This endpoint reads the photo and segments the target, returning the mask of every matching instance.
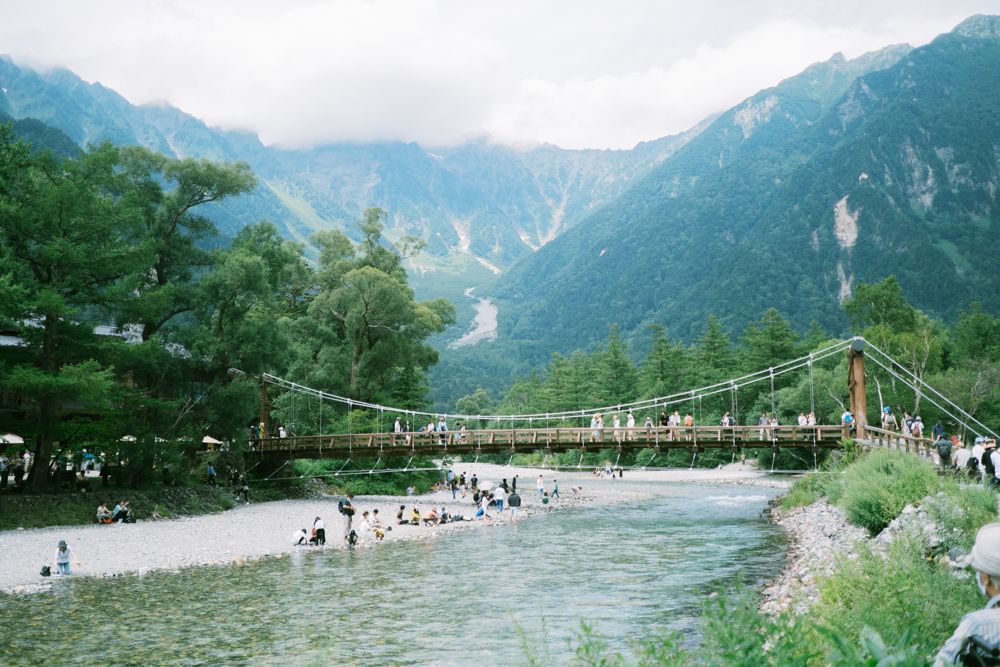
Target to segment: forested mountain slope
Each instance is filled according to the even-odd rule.
[[[849,62],[838,56],[751,98],[727,112],[617,201],[524,261],[498,280],[501,339],[537,351],[583,347],[606,336],[610,324],[619,323],[627,335],[638,336],[651,321],[664,324],[671,335],[690,340],[711,312],[736,331],[774,305],[802,329],[814,319],[833,331],[844,327],[839,301],[856,285],[896,273],[907,294],[922,309],[949,318],[975,298],[994,311],[1000,309],[1000,267],[994,247],[1000,226],[1000,32],[997,17],[974,17],[922,48],[892,47]]]

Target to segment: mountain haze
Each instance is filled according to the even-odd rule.
[[[247,224],[265,218],[275,223],[285,236],[308,244],[312,232],[337,227],[354,235],[353,223],[368,206],[382,207],[390,214],[388,237],[415,234],[427,240],[423,270],[456,263],[439,260],[460,255],[480,259],[480,266],[496,271],[545,244],[587,216],[597,206],[614,199],[690,137],[693,132],[641,144],[633,150],[565,150],[545,145],[523,151],[482,140],[448,148],[424,148],[415,143],[395,142],[322,145],[303,151],[264,146],[253,133],[210,128],[198,119],[168,105],[134,105],[99,83],[88,83],[63,68],[40,73],[18,66],[8,58],[0,58],[0,110],[17,119],[34,118],[66,133],[79,147],[105,140],[118,144],[138,144],[171,156],[248,162],[261,182],[253,193],[212,209],[210,213],[227,236]]]

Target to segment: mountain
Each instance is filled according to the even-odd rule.
[[[587,216],[595,207],[613,200],[698,131],[645,143],[630,151],[563,150],[551,145],[519,150],[482,140],[445,148],[426,148],[414,143],[394,142],[324,145],[298,151],[263,145],[254,133],[213,129],[198,119],[168,105],[134,105],[99,83],[87,83],[65,68],[39,72],[19,67],[7,56],[0,58],[0,110],[17,119],[33,118],[61,130],[81,147],[106,139],[118,144],[138,144],[171,156],[248,162],[261,182],[253,193],[214,207],[209,213],[227,236],[246,224],[265,218],[273,221],[286,236],[307,244],[314,231],[338,227],[353,235],[353,223],[367,207],[380,206],[389,212],[388,238],[414,233],[427,240],[426,252],[413,263],[419,290],[440,291],[433,281],[420,277],[444,272],[464,288],[477,284],[548,242]]]
[[[63,132],[33,118],[15,119],[0,109],[0,125],[10,124],[13,132],[16,137],[28,143],[33,151],[43,151],[47,150],[57,155],[67,157],[75,156],[80,154],[80,149],[75,142]]]
[[[502,275],[491,289],[500,313],[499,342],[543,360],[550,351],[585,347],[605,337],[613,322],[634,340],[642,339],[648,323],[662,323],[673,337],[691,340],[712,312],[736,333],[772,305],[803,329],[814,319],[834,332],[847,326],[839,304],[857,284],[896,274],[912,303],[947,319],[976,298],[993,311],[1000,310],[1000,265],[992,245],[1000,234],[1000,18],[976,16],[922,48],[892,47],[848,61],[839,55],[750,98],[726,112],[622,196]]]

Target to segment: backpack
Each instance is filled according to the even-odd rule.
[[[951,454],[952,450],[952,446],[950,442],[946,440],[939,440],[937,444],[937,449],[942,461],[950,461]]]
[[[995,666],[1000,665],[1000,647],[994,646],[987,643],[983,638],[976,636],[970,636],[964,642],[957,657],[957,662],[962,665],[969,667],[978,667]]]
[[[351,530],[347,538],[348,544],[352,546],[357,544],[358,540],[358,536],[355,530]]]
[[[51,576],[51,567],[47,565],[43,565],[45,566],[42,566],[40,572],[40,576],[44,577],[48,577]]]
[[[340,514],[346,514],[344,507],[344,501],[345,500],[341,499],[338,502],[338,510]]]

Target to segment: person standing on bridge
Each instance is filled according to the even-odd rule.
[[[803,427],[808,425],[808,419],[804,412],[800,412],[797,422],[799,427]]]
[[[685,437],[687,440],[691,440],[693,436],[694,419],[692,413],[686,413],[684,419],[685,433]]]
[[[396,417],[394,422],[393,429],[392,445],[396,445],[396,440],[399,435],[403,430],[403,426],[400,417]]]
[[[613,438],[614,442],[619,443],[621,442],[621,423],[620,416],[617,412],[613,416],[613,420],[612,424],[613,428]]]
[[[938,420],[932,428],[932,433],[935,441],[939,439],[944,436],[945,430],[943,424]]]
[[[439,439],[440,444],[444,445],[446,442],[446,435],[444,434],[448,431],[447,423],[444,416],[439,416],[437,426],[437,430],[440,434]]]
[[[845,437],[852,437],[854,434],[854,418],[850,409],[846,409],[842,415],[841,419]]]
[[[681,435],[679,426],[683,423],[678,410],[675,410],[670,417],[669,422],[672,428],[670,436],[670,440],[680,440]]]
[[[761,412],[760,416],[758,420],[758,426],[763,428],[759,428],[759,440],[764,441],[767,436],[767,428],[766,428],[769,424],[769,420],[765,412]]]
[[[627,414],[626,420],[627,438],[630,441],[636,441],[635,425],[636,426],[635,418],[633,414],[630,409]]]
[[[669,428],[671,424],[671,420],[664,409],[661,413],[659,421],[659,426],[661,429],[665,429],[665,436],[669,441],[670,437],[670,433]],[[648,422],[652,420],[647,419]]]

